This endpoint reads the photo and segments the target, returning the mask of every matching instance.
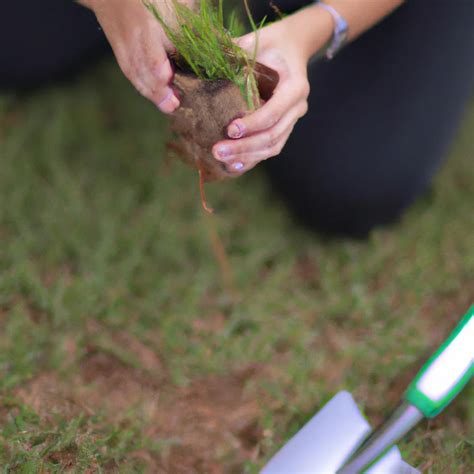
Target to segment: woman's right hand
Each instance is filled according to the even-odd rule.
[[[179,101],[171,86],[173,71],[167,53],[173,50],[173,46],[168,39],[159,23],[144,6],[140,0],[81,0],[82,4],[94,11],[98,20],[102,27],[113,50],[119,65],[124,74],[141,94],[152,102],[164,113],[171,113],[179,107]]]

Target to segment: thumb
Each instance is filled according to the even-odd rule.
[[[255,32],[252,32],[247,34],[240,37],[234,39],[234,41],[240,48],[249,53],[254,54],[257,37]]]

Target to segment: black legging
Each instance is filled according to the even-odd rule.
[[[311,94],[309,112],[298,124],[280,157],[269,160],[265,166],[271,181],[297,216],[314,229],[331,234],[363,236],[376,226],[391,222],[427,188],[434,173],[444,158],[459,123],[464,108],[474,89],[474,0],[410,0],[396,12],[346,48],[331,62],[321,61],[310,66]],[[68,0],[25,0],[16,6],[4,5],[0,19],[0,86],[22,85],[55,78],[62,73],[71,71],[93,55],[104,50],[105,41],[92,15]],[[273,0],[282,10],[288,12],[309,3],[304,0]],[[267,1],[254,1],[256,16],[272,13]]]

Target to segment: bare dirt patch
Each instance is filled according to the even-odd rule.
[[[83,362],[81,376],[85,385],[79,388],[79,394],[88,400],[89,406],[103,410],[112,421],[120,421],[128,409],[133,407],[144,421],[144,435],[158,441],[166,441],[162,456],[157,460],[142,452],[140,457],[161,471],[175,474],[184,473],[224,473],[223,459],[229,467],[229,458],[237,466],[254,455],[260,438],[259,419],[260,412],[256,401],[246,397],[244,391],[246,382],[253,374],[252,370],[241,370],[225,376],[212,376],[196,379],[187,387],[175,387],[164,378],[160,382],[144,378],[142,373],[126,366],[109,354],[95,353]]]
[[[170,404],[167,409],[157,412],[157,417],[150,434],[154,433],[179,441],[163,455],[162,465],[165,472],[176,473],[197,473],[206,472],[219,473],[224,472],[222,460],[226,459],[226,472],[229,472],[229,466],[234,466],[237,473],[243,461],[257,455],[259,442],[262,434],[259,424],[260,410],[256,401],[245,394],[246,381],[256,373],[251,367],[225,376],[211,376],[196,380],[188,387],[179,390],[176,397],[166,399],[164,406]]]
[[[54,414],[58,413],[67,418],[75,416],[82,412],[84,408],[80,402],[73,397],[67,385],[60,381],[56,374],[47,372],[37,376],[26,384],[16,390],[15,395],[21,402],[29,406],[39,415],[43,418],[50,420]]]
[[[144,407],[147,403],[154,405],[164,385],[160,379],[160,373],[154,378],[149,377],[142,371],[126,365],[112,354],[98,350],[94,348],[90,348],[88,353],[81,363],[81,367],[74,383],[77,387],[76,396],[87,401],[88,405],[94,412],[103,411],[107,414],[111,421],[120,421],[128,408],[136,405]]]
[[[158,472],[178,474],[209,473],[217,474],[242,471],[242,463],[257,456],[262,433],[260,426],[260,410],[255,398],[246,393],[245,388],[248,380],[256,375],[257,367],[246,367],[225,375],[213,375],[195,379],[187,387],[178,387],[170,382],[164,370],[151,379],[144,371],[126,365],[112,354],[91,347],[82,360],[78,371],[67,380],[59,380],[56,375],[48,373],[41,374],[17,390],[16,395],[22,402],[30,406],[42,417],[47,419],[54,413],[60,412],[63,417],[76,416],[80,413],[91,416],[98,413],[105,415],[106,422],[118,426],[130,420],[130,416],[141,421],[143,425],[142,436],[162,443],[164,447],[159,456],[155,453],[142,450],[129,454],[129,458],[138,458],[146,463],[150,472]],[[57,461],[64,467],[73,467],[75,455],[71,453],[58,453]],[[143,354],[149,367],[156,367],[157,361],[145,348]]]

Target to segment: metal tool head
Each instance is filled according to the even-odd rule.
[[[358,408],[350,393],[342,391],[332,398],[287,444],[283,446],[262,470],[260,474],[334,474],[360,445],[372,429]],[[394,447],[365,472],[373,474],[415,474],[419,472],[403,461],[398,448]]]

